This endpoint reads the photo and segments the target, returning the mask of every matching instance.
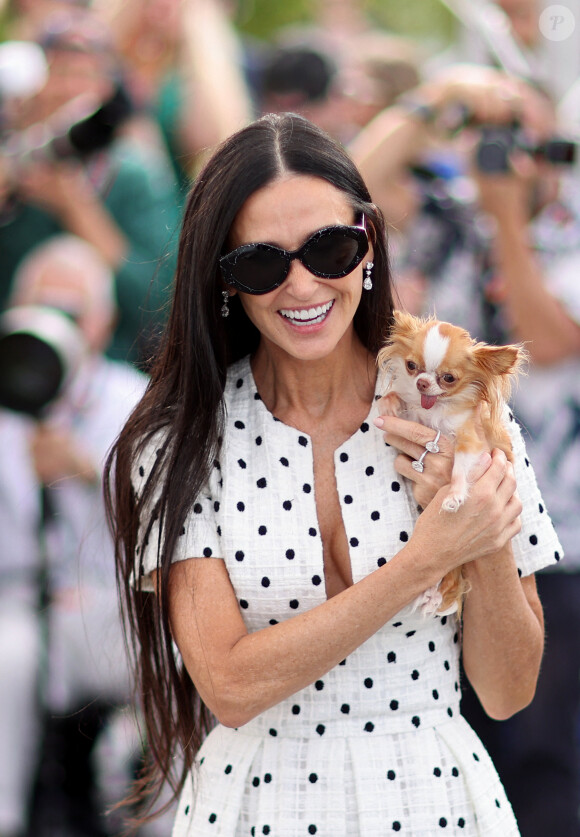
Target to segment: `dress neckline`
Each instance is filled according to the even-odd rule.
[[[311,437],[307,432],[288,424],[271,412],[268,408],[260,395],[251,366],[251,356],[247,355],[241,362],[243,365],[241,370],[243,377],[247,378],[252,398],[256,405],[256,410],[263,420],[273,421],[285,428],[287,428],[298,436],[305,436],[311,443]],[[361,424],[337,447],[335,454],[339,452],[346,446],[361,432],[361,428],[367,429],[378,412],[376,407],[376,403],[382,395],[382,376],[379,370],[376,376],[375,381],[374,394],[366,416]]]

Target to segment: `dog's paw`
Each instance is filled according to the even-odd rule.
[[[401,413],[402,404],[401,400],[397,394],[393,392],[390,392],[381,398],[378,404],[380,415],[393,416],[397,416]]]
[[[424,617],[431,616],[435,614],[442,603],[442,596],[438,589],[440,585],[436,585],[426,590],[416,599],[413,607],[413,611],[419,609]]]
[[[445,498],[442,504],[442,510],[450,512],[457,512],[462,505],[464,504],[465,500],[465,496],[458,494],[451,493]]]

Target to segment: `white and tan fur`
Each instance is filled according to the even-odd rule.
[[[387,344],[378,354],[378,365],[390,375],[389,387],[380,404],[381,414],[399,416],[430,427],[455,440],[455,454],[449,492],[443,501],[442,510],[455,513],[468,497],[470,472],[484,450],[499,447],[512,462],[512,449],[509,434],[503,420],[505,404],[509,397],[513,378],[521,369],[526,354],[519,345],[493,346],[473,340],[467,331],[454,325],[431,318],[419,318],[401,311],[395,311],[393,324]],[[444,578],[439,586],[442,602],[438,612],[454,610],[453,601],[460,609],[465,589],[458,569]],[[485,440],[476,431],[475,416],[481,404],[480,418]]]

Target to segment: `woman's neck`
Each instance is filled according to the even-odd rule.
[[[283,421],[307,429],[307,425],[320,423],[337,409],[346,414],[359,410],[362,405],[370,405],[374,394],[376,375],[375,359],[356,337],[346,345],[338,348],[331,356],[318,360],[300,360],[278,351],[262,341],[252,361],[252,370],[260,396],[268,409]]]

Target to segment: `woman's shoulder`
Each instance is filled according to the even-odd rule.
[[[163,455],[167,446],[169,431],[167,428],[163,428],[149,436],[140,440],[136,445],[131,470],[131,481],[136,497],[139,498],[149,478],[157,467],[159,467],[163,460]]]
[[[133,462],[131,470],[131,481],[136,492],[140,492],[155,468],[167,460],[172,434],[169,424],[137,440],[134,449]],[[248,409],[246,405],[252,403],[255,390],[250,364],[249,355],[232,364],[228,369],[223,399],[226,409],[226,420],[236,416],[247,415]]]
[[[253,410],[253,406],[259,399],[250,364],[250,357],[249,355],[229,365],[224,392],[224,402],[227,418],[236,414],[248,414]]]
[[[244,384],[249,385],[253,383],[253,378],[251,370],[250,355],[247,355],[231,364],[228,368],[225,389],[226,396],[243,388]]]

